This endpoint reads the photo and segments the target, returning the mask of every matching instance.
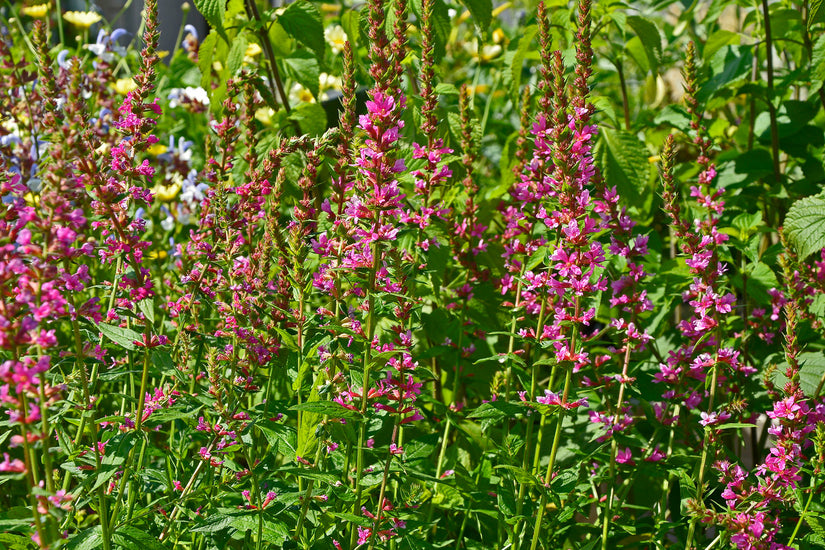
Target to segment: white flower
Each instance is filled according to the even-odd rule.
[[[320,98],[323,102],[331,97],[335,97],[335,94],[331,95],[327,93],[327,90],[333,90],[337,92],[340,92],[342,88],[342,80],[340,77],[326,73],[320,73]]]
[[[333,54],[338,55],[343,51],[347,40],[347,36],[342,26],[338,25],[333,25],[325,29],[324,34],[325,39],[330,46]]]
[[[168,96],[170,108],[175,108],[180,105],[186,103],[199,103],[205,106],[210,103],[207,91],[201,87],[194,87],[188,86],[185,88],[175,88],[170,91]]]

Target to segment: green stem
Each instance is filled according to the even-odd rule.
[[[703,485],[708,456],[708,448],[710,444],[710,436],[712,429],[709,425],[705,430],[703,441],[703,446],[698,475],[696,500],[699,506],[703,506]],[[708,411],[712,413],[714,404],[717,381],[718,368],[715,365],[712,370],[712,376],[709,400]],[[699,518],[695,516],[690,523],[687,540],[685,546],[686,550],[691,550],[696,528]]]
[[[775,181],[777,183],[781,183],[781,171],[779,157],[779,140],[776,109],[774,101],[775,97],[774,85],[773,56],[773,48],[771,32],[771,25],[769,11],[768,0],[762,0],[762,8],[765,26],[765,40],[766,50],[768,99],[770,120],[771,140],[773,168]]]
[[[816,480],[818,476],[814,475],[811,481],[811,485],[807,501],[787,545],[788,547],[793,548],[793,543],[798,532],[802,524],[804,519],[812,500],[813,495],[817,487]]]
[[[392,452],[388,452],[384,467],[382,479],[379,494],[376,517],[374,521],[369,542],[368,550],[373,550],[377,532],[379,528],[383,513],[383,505],[389,472],[392,460]],[[395,442],[398,433],[400,418],[396,418],[396,422],[394,423],[393,432],[390,440],[391,444]]]
[[[357,515],[360,511],[362,492],[361,482],[364,468],[364,448],[366,436],[367,421],[366,417],[368,398],[371,356],[372,344],[375,332],[375,318],[374,311],[375,307],[374,288],[381,255],[375,242],[371,244],[373,256],[373,263],[369,276],[369,284],[367,289],[369,310],[367,320],[367,339],[365,343],[361,403],[361,416],[356,454],[356,478],[355,483],[356,497],[353,505],[352,514]],[[350,547],[354,548],[356,544],[357,529],[351,523],[350,530]]]

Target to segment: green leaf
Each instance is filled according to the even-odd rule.
[[[768,291],[772,289],[780,286],[774,273],[769,266],[761,262],[755,263],[749,263],[745,268],[743,274],[738,274],[733,277],[734,286],[752,299],[756,303],[762,305],[770,305],[771,297]]]
[[[198,52],[198,67],[201,72],[201,86],[207,90],[211,88],[209,85],[211,78],[212,62],[218,36],[216,32],[214,31],[209,33],[205,39],[201,43]]]
[[[810,513],[805,516],[805,520],[814,532],[821,537],[825,537],[825,516],[817,514]]]
[[[799,354],[798,359],[800,367],[799,374],[800,382],[800,387],[805,395],[809,398],[813,396],[825,372],[825,353],[821,352],[806,352]],[[789,363],[785,361],[780,363],[772,378],[775,385],[781,388],[789,381],[785,375]]]
[[[349,409],[333,401],[311,401],[291,406],[290,410],[303,411],[307,411],[336,418],[343,418],[356,420],[361,418],[360,412]]]
[[[716,92],[727,85],[749,77],[752,70],[753,56],[753,48],[749,46],[728,45],[721,48],[714,54],[709,63],[711,70],[712,76],[701,88],[698,94],[700,102],[710,97]]]
[[[347,10],[341,18],[341,23],[347,35],[347,39],[355,51],[356,46],[360,40],[360,16],[358,11],[352,10]]]
[[[142,342],[143,339],[141,334],[133,330],[104,323],[96,325],[102,334],[116,344],[127,350],[135,350],[136,348],[134,342]]]
[[[538,32],[538,28],[535,24],[522,29],[517,49],[513,55],[509,65],[511,93],[518,95],[522,78],[524,58],[531,47],[534,38]]]
[[[706,61],[710,60],[715,53],[721,48],[733,44],[738,44],[740,40],[740,34],[735,32],[723,29],[720,29],[710,35],[704,47],[703,53],[703,57]]]
[[[239,69],[241,68],[247,47],[248,42],[246,37],[242,35],[236,37],[233,41],[227,57],[227,69],[230,76],[234,76]]]
[[[645,17],[635,15],[627,17],[627,23],[638,37],[644,47],[650,69],[655,72],[658,67],[662,54],[662,40],[661,35],[655,23],[651,20]]]
[[[284,61],[294,79],[304,87],[309,90],[316,99],[319,97],[320,75],[320,67],[317,59],[313,55],[306,51],[297,51],[285,58]]]
[[[734,423],[726,423],[713,427],[714,430],[737,429],[748,429],[757,427],[753,424],[743,423],[732,422]]]
[[[436,85],[434,92],[437,95],[453,95],[455,96],[459,95],[459,91],[457,87],[450,83],[445,83],[443,82]]]
[[[77,535],[71,538],[66,546],[67,549],[72,550],[94,550],[102,547],[102,527],[98,526],[85,529]]]
[[[148,550],[163,549],[164,545],[155,537],[144,531],[128,525],[120,528],[113,534],[113,539],[119,544],[127,548],[139,548]]]
[[[467,7],[476,25],[481,32],[486,35],[492,21],[492,15],[493,5],[492,0],[461,0],[463,4]]]
[[[195,6],[211,26],[216,29],[219,34],[224,35],[223,26],[226,4],[226,0],[194,0]]]
[[[277,20],[287,33],[303,44],[313,50],[319,59],[323,58],[325,46],[324,31],[320,13],[315,5],[308,0],[300,0],[289,5]]]
[[[806,197],[795,202],[790,208],[785,218],[783,232],[791,245],[803,261],[809,256],[825,247],[825,195],[819,195]]]
[[[291,111],[289,118],[298,122],[303,132],[311,136],[319,136],[323,134],[326,129],[327,123],[326,113],[320,105],[316,103],[301,103]]]
[[[637,65],[642,73],[649,73],[651,70],[651,66],[646,48],[638,36],[631,37],[625,45],[625,49],[629,56]]]
[[[155,317],[154,314],[154,303],[151,298],[147,298],[140,301],[137,304],[139,310],[150,324],[154,324]]]
[[[32,513],[26,507],[18,506],[5,510],[0,513],[0,531],[12,531],[18,527],[22,527],[25,532],[28,529],[31,524]]]
[[[814,298],[808,309],[811,314],[815,316],[821,320],[825,317],[825,294],[819,293]]]
[[[287,33],[282,25],[275,21],[274,21],[269,24],[268,36],[272,46],[274,55],[277,57],[283,57],[287,56],[293,51],[294,41]]]
[[[822,9],[823,0],[812,0],[809,8],[808,29],[809,30],[817,23],[821,23],[825,22],[825,10]]]
[[[511,473],[516,481],[520,484],[532,487],[538,486],[539,484],[538,479],[530,473],[524,470],[523,468],[511,465],[498,465],[493,468],[497,470],[504,469]]]
[[[619,194],[631,203],[639,201],[647,191],[651,166],[648,160],[649,152],[643,143],[632,133],[605,128],[600,128],[600,135],[595,148],[594,157],[603,174],[608,187],[616,187]]]
[[[256,426],[261,430],[270,446],[276,449],[283,445],[289,450],[288,454],[284,449],[283,455],[294,455],[297,444],[297,436],[294,428],[268,420],[265,421],[256,423]]]

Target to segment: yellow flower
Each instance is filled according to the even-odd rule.
[[[256,43],[252,42],[249,43],[245,52],[245,57],[249,57],[253,58],[260,54],[262,51],[261,47]]]
[[[168,56],[170,52],[167,50],[157,50],[156,53],[159,59],[163,59],[167,56]]]
[[[330,45],[333,55],[339,55],[344,49],[347,38],[346,32],[341,25],[334,25],[326,28],[324,31],[324,35],[326,42]]]
[[[164,259],[167,257],[167,253],[165,250],[161,250],[153,251],[155,250],[150,250],[146,255],[148,259]]]
[[[131,78],[124,78],[116,80],[114,87],[116,92],[122,95],[125,95],[137,88],[137,83]]]
[[[50,2],[44,4],[29,6],[24,6],[21,11],[23,14],[33,18],[41,18],[46,16],[50,8]]]
[[[29,206],[39,206],[40,202],[40,195],[38,194],[35,195],[30,192],[24,196],[24,199]]]
[[[153,192],[156,199],[162,202],[170,202],[174,200],[177,196],[181,189],[181,186],[177,184],[167,185],[163,185],[162,184],[153,188]]]
[[[168,148],[164,145],[160,143],[155,143],[148,148],[147,151],[151,156],[156,157],[166,152],[167,152]]]
[[[163,183],[159,183],[151,190],[156,199],[162,202],[172,202],[177,196],[181,189],[182,177],[176,173],[172,180],[169,184]]]
[[[493,31],[492,37],[494,42],[497,44],[501,43],[506,37],[502,29],[498,28],[497,29]]]
[[[63,16],[66,21],[78,27],[85,29],[90,27],[101,20],[101,15],[95,12],[89,11],[84,12],[78,11],[67,11]]]

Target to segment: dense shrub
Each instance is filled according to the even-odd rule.
[[[820,481],[825,452],[823,323],[825,319],[825,170],[825,41],[820,4],[642,3],[519,6],[468,0],[462,6],[439,0],[372,0],[364,7],[297,1],[276,10],[253,0],[196,0],[212,31],[204,37],[186,25],[174,52],[157,52],[157,0],[147,0],[141,38],[110,27],[93,12],[69,12],[29,2],[0,7],[0,283],[0,447],[0,546],[12,548],[589,548],[815,548],[825,546],[825,506]]]

